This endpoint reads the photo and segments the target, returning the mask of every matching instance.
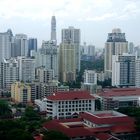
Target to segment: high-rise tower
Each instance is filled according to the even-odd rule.
[[[55,16],[52,16],[51,23],[51,40],[56,40],[56,20]]]
[[[104,68],[106,76],[106,78],[111,78],[112,76],[111,77],[112,73],[112,55],[122,55],[123,53],[127,53],[128,51],[128,43],[125,37],[125,33],[122,33],[120,29],[118,28],[116,28],[112,30],[112,33],[108,33],[108,37],[106,42],[105,45],[105,63]]]

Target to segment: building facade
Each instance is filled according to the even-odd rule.
[[[95,97],[90,95],[89,92],[81,91],[70,91],[68,92],[63,92],[55,93],[52,95],[45,98],[41,101],[36,100],[35,102],[38,106],[39,105],[41,111],[47,111],[47,115],[49,118],[49,116],[53,118],[68,118],[75,117],[81,112],[87,111],[92,112],[96,111],[95,110]]]
[[[30,86],[20,82],[16,82],[12,84],[11,87],[11,97],[14,102],[19,103],[25,104],[30,103],[31,103],[31,87]]]
[[[100,92],[99,96],[101,97],[102,103],[102,109],[105,110],[112,110],[120,108],[131,107],[139,107],[140,105],[140,89],[138,88],[118,88],[116,89],[108,89],[104,90],[101,92]]]
[[[60,52],[59,59],[59,80],[62,82],[68,82],[75,81],[76,79],[76,60],[75,51],[75,47],[74,45],[70,43],[71,44],[67,43],[62,43],[61,45],[60,43],[59,54]]]
[[[125,38],[125,33],[121,33],[121,30],[117,28],[115,29],[114,30],[113,28],[112,33],[108,33],[108,37],[106,42],[105,45],[105,53],[104,58],[105,56],[104,61],[105,59],[104,70],[106,75],[106,79],[109,78],[111,78],[112,74],[112,55],[122,55],[124,53],[128,53],[128,43]]]
[[[62,35],[61,33],[62,38],[61,43],[64,44],[72,44],[74,46],[75,50],[75,55],[76,67],[76,71],[79,72],[80,70],[80,37],[81,39],[80,35],[81,37],[80,33],[80,29],[75,29],[75,28],[70,26],[70,27],[66,29],[62,29]]]
[[[12,58],[7,60],[5,59],[4,58],[2,63],[1,61],[1,76],[2,74],[1,79],[1,85],[2,89],[9,91],[10,91],[11,88],[11,84],[19,80],[19,68],[18,61],[14,58]]]
[[[35,80],[35,59],[22,57],[18,57],[17,60],[18,60],[19,68],[19,80],[25,82],[31,82]]]
[[[59,74],[58,70],[59,60],[58,54],[59,56],[58,51],[58,47],[56,45],[56,41],[52,40],[50,41],[43,41],[42,46],[42,48],[36,53],[35,57],[36,63],[36,67],[44,66],[46,69],[53,70],[54,72],[54,79],[56,79],[57,81],[58,77],[58,72]]]
[[[32,52],[35,51],[33,52],[37,52],[37,38],[29,38],[28,43],[28,57],[32,56]]]
[[[122,87],[127,86],[127,87],[131,86],[135,86],[135,76],[136,72],[135,69],[135,65],[136,59],[134,55],[128,54],[124,54],[122,55],[113,55],[112,58],[112,86],[117,86],[118,88],[118,86]]]
[[[14,53],[13,56],[13,57],[22,56],[26,56],[24,57],[28,56],[28,44],[27,35],[23,34],[16,34],[14,38],[14,46],[12,52]]]

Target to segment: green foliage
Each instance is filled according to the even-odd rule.
[[[26,121],[37,121],[41,119],[37,112],[32,108],[34,107],[30,107],[30,106],[26,108],[25,111],[25,112],[22,119]]]
[[[109,87],[111,87],[111,79],[107,79],[102,82],[103,81],[97,81],[97,84],[102,86],[102,88]]]
[[[6,140],[34,140],[34,139],[29,132],[25,132],[24,130],[19,129],[16,129],[9,131],[6,137]]]
[[[138,107],[129,107],[125,108],[119,108],[117,111],[127,115],[135,118],[136,122],[135,120],[136,128],[138,131],[139,133],[140,129],[140,108]]]
[[[57,131],[51,130],[53,131],[49,131],[45,133],[44,134],[43,140],[69,140],[69,138],[64,134],[58,131]]]
[[[3,100],[0,100],[0,118],[6,119],[7,118],[11,118],[12,114],[11,110],[8,104],[9,103]]]
[[[104,69],[104,61],[101,57],[100,59],[97,59],[93,61],[83,61],[82,59],[81,64],[81,72],[83,73],[85,69],[94,70],[99,71],[103,71]]]

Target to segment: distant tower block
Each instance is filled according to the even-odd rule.
[[[52,16],[51,23],[51,40],[56,40],[56,20],[55,16]]]

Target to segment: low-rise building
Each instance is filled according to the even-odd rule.
[[[115,88],[117,89],[113,88],[115,89],[106,89],[99,93],[99,97],[100,96],[102,100],[103,108],[105,110],[117,109],[121,107],[125,107],[140,106],[140,88]]]
[[[48,117],[57,118],[64,118],[77,117],[77,115],[81,112],[87,111],[92,112],[96,111],[95,110],[95,97],[89,94],[89,92],[85,91],[69,91],[67,92],[57,92],[52,94],[54,95],[51,95],[45,98],[41,101],[42,100],[35,100],[35,105],[36,103],[39,107],[41,111],[47,111],[47,115]]]
[[[89,139],[102,140],[119,140],[123,138],[133,138],[133,135],[131,134],[135,133],[135,130],[134,119],[131,118],[121,113],[114,111],[97,111],[99,112],[90,113],[88,112],[80,113],[79,118],[69,119],[57,120],[53,120],[44,124],[44,128],[47,130],[58,130],[65,134],[66,135],[72,140],[85,140]],[[108,137],[107,138],[107,139],[104,138]]]

